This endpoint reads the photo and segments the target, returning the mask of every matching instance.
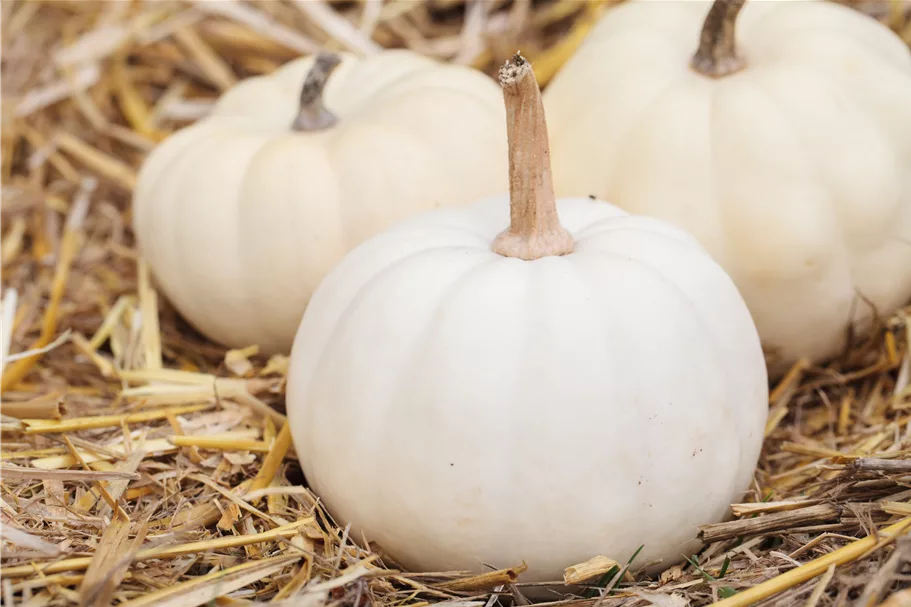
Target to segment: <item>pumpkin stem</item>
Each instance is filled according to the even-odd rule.
[[[341,61],[340,57],[334,53],[320,52],[317,56],[305,79],[301,90],[299,112],[292,126],[294,131],[313,131],[326,129],[336,124],[338,120],[336,116],[324,107],[322,94],[330,76]]]
[[[702,74],[712,78],[720,78],[742,70],[746,65],[744,59],[737,54],[735,27],[737,17],[746,0],[715,0],[707,15],[701,32],[699,46],[691,61],[691,67]]]
[[[559,223],[552,179],[547,128],[540,89],[530,64],[518,53],[500,68],[499,81],[503,89],[506,110],[509,168],[510,226],[496,237],[491,250],[501,255],[528,260],[571,253],[574,246],[573,238]]]

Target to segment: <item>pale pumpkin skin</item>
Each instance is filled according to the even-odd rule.
[[[586,198],[554,200],[546,122],[539,89],[530,63],[518,54],[500,69],[509,144],[509,193],[460,208],[436,209],[401,221],[352,250],[317,288],[298,330],[289,363],[286,403],[290,432],[307,481],[340,524],[351,525],[350,538],[374,542],[397,562],[411,570],[450,571],[528,565],[520,581],[560,582],[564,569],[600,554],[625,562],[643,545],[636,567],[661,560],[666,567],[698,548],[697,526],[721,520],[750,484],[762,444],[768,409],[768,383],[759,337],[746,306],[730,278],[689,234],[659,219],[633,216],[606,202]]]
[[[346,54],[328,80],[323,96],[325,107],[338,118],[335,126],[308,132],[292,132],[304,79],[313,64],[312,56],[290,62],[272,74],[245,80],[222,95],[209,116],[167,139],[150,154],[140,172],[134,199],[134,226],[140,249],[164,293],[189,322],[211,339],[234,348],[258,343],[263,352],[288,352],[308,299],[324,275],[349,249],[397,220],[429,209],[461,204],[507,190],[504,114],[499,87],[488,76],[466,67],[442,64],[409,51],[392,50],[361,60]]]
[[[847,7],[824,1],[747,1],[736,21],[736,48],[746,67],[719,79],[705,76],[690,66],[710,3],[630,0],[610,9],[543,93],[550,128],[555,189],[558,196],[596,195],[632,212],[666,219],[692,233],[735,280],[753,315],[769,357],[771,375],[778,376],[802,356],[815,363],[841,354],[852,318],[859,336],[870,326],[870,301],[884,320],[911,297],[911,54],[903,42],[883,25]]]
[[[558,202],[561,222],[576,238],[573,253],[527,261],[493,253],[490,243],[509,220],[509,197],[499,197],[465,208],[432,211],[399,224],[355,249],[329,274],[310,301],[292,349],[287,388],[287,413],[298,458],[309,484],[341,524],[352,523],[350,537],[374,542],[411,570],[473,570],[529,564],[522,581],[559,581],[564,568],[601,554],[624,562],[643,544],[636,566],[658,558],[667,566],[698,549],[696,526],[722,520],[750,485],[762,442],[768,407],[767,377],[758,336],[745,304],[729,277],[690,236],[660,220],[630,215],[603,201],[567,198]]]

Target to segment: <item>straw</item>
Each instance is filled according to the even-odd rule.
[[[726,519],[695,529],[706,545],[662,573],[608,552],[582,555],[551,583],[531,584],[523,562],[485,563],[470,571],[409,572],[362,534],[335,521],[303,475],[285,413],[288,356],[266,356],[255,343],[232,351],[203,337],[176,312],[135,243],[131,199],[142,161],[158,142],[208,114],[221,94],[247,78],[272,72],[294,58],[327,49],[365,56],[404,46],[444,61],[472,66],[492,76],[518,50],[531,61],[540,85],[549,83],[615,0],[333,0],[84,2],[2,2],[3,116],[0,161],[2,180],[2,380],[0,474],[0,595],[5,605],[349,605],[355,607],[489,607],[523,605],[545,585],[550,607],[682,606],[775,604],[823,607],[857,600],[892,607],[911,604],[905,562],[911,502],[911,307],[882,320],[881,329],[853,344],[843,357],[822,367],[800,362],[772,388],[764,448],[749,491],[735,499]],[[911,5],[838,0],[873,16],[911,42]],[[341,454],[351,437],[333,437]]]

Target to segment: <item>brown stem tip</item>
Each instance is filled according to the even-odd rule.
[[[509,168],[510,226],[496,237],[491,250],[501,255],[529,260],[537,259],[546,256],[558,256],[572,252],[574,245],[573,237],[559,223],[552,179],[547,128],[541,93],[530,64],[518,53],[499,70],[499,81],[502,86],[506,108]]]
[[[296,131],[315,131],[329,128],[337,123],[338,118],[323,106],[323,91],[332,73],[342,61],[336,53],[321,52],[316,58],[303,83],[300,98],[299,113],[291,127]]]
[[[702,74],[712,78],[718,78],[732,74],[746,67],[746,61],[737,54],[735,25],[738,15],[746,0],[715,0],[707,15],[701,32],[699,46],[691,61],[691,67]]]

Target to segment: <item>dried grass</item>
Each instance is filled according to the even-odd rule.
[[[532,60],[542,84],[560,67],[610,0],[501,0],[465,5],[463,0],[241,1],[66,2],[2,1],[3,104],[2,149],[3,394],[0,505],[3,535],[0,595],[4,605],[277,605],[368,604],[420,607],[438,602],[460,607],[524,604],[521,563],[477,576],[456,572],[415,575],[401,572],[389,559],[357,545],[331,521],[302,479],[282,412],[286,359],[260,357],[255,349],[227,351],[200,338],[156,293],[147,269],[132,247],[129,198],[142,157],[168,133],[204,115],[219,93],[242,78],[268,72],[297,55],[325,46],[367,54],[398,45],[491,72],[518,47]],[[703,528],[707,549],[655,580],[602,554],[567,570],[565,579],[589,585],[561,604],[578,606],[722,604],[842,605],[911,605],[907,563],[911,556],[911,307],[826,369],[799,365],[773,390],[765,449],[746,503],[733,505],[735,519]],[[911,44],[911,8],[906,1],[852,4],[887,23]]]

